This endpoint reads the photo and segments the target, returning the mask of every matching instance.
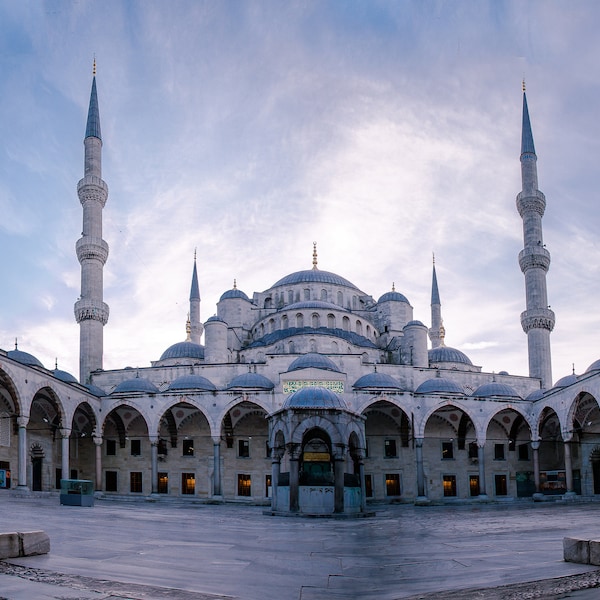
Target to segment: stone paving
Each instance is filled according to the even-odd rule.
[[[600,571],[595,567],[562,561],[562,540],[564,536],[600,538],[600,503],[517,503],[420,507],[410,505],[376,506],[376,517],[354,520],[283,518],[264,516],[261,507],[177,502],[135,502],[97,501],[93,508],[60,506],[57,498],[16,498],[8,493],[0,495],[3,530],[44,529],[51,538],[50,554],[0,562],[0,597],[15,600],[103,600],[108,598],[202,600],[244,599],[261,600],[469,599],[502,600],[529,598],[589,600],[600,597]]]

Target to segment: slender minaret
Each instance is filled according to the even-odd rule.
[[[432,325],[428,333],[433,348],[440,347],[443,343],[444,335],[443,324],[441,314],[441,304],[438,287],[435,265],[435,256],[433,256],[432,294],[431,295],[431,323]]]
[[[83,385],[88,382],[90,373],[103,367],[103,326],[107,323],[109,315],[109,306],[103,302],[103,268],[108,256],[108,245],[102,238],[102,212],[108,196],[108,187],[102,179],[101,166],[101,154],[102,146],[99,111],[96,87],[96,64],[94,59],[93,77],[84,144],[84,177],[79,182],[77,188],[78,194],[83,210],[83,224],[82,237],[76,242],[76,253],[81,266],[81,295],[74,307],[75,317],[80,326],[80,381]]]
[[[546,204],[545,196],[538,188],[537,168],[536,164],[537,160],[529,116],[524,82],[523,85],[523,108],[521,156],[522,190],[517,196],[516,202],[518,211],[523,221],[524,248],[519,255],[519,264],[525,278],[526,309],[521,315],[521,324],[528,338],[529,376],[541,379],[542,388],[550,388],[552,384],[550,339],[550,335],[555,323],[555,315],[548,305],[546,276],[550,263],[550,254],[543,244],[542,221]]]
[[[194,262],[191,287],[189,300],[190,304],[189,320],[190,324],[190,341],[196,344],[200,344],[201,337],[203,332],[203,326],[200,320],[200,306],[201,300],[199,290],[196,261],[196,252],[194,252]]]

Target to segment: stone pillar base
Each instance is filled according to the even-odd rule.
[[[563,497],[564,500],[574,500],[577,496],[577,494],[573,491],[569,491],[564,494]]]
[[[418,496],[415,500],[414,504],[416,505],[414,506],[428,506],[432,503],[431,502],[429,498],[425,496]]]

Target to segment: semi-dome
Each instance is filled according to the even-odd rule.
[[[274,383],[266,377],[257,373],[245,373],[234,378],[227,387],[227,389],[240,388],[257,388],[270,390],[274,388]]]
[[[586,369],[585,373],[590,373],[596,371],[600,371],[600,359],[595,361]]]
[[[16,348],[15,349],[7,352],[7,356],[12,359],[22,364],[44,368],[42,363],[34,356],[26,352],[21,351]]]
[[[399,390],[403,389],[398,381],[390,375],[384,373],[372,372],[361,377],[354,383],[353,387],[357,389],[374,388],[382,388],[395,389]]]
[[[295,359],[290,365],[287,372],[291,372],[297,370],[309,368],[313,368],[341,373],[340,370],[334,362],[326,356],[318,353],[307,353]]]
[[[379,298],[378,303],[394,301],[395,302],[403,302],[409,304],[408,299],[402,294],[396,291],[390,291],[385,293]]]
[[[533,391],[526,396],[525,400],[530,401],[537,401],[541,399],[544,395],[546,391],[547,390],[540,388],[542,389],[537,389]]]
[[[462,352],[454,348],[447,346],[439,346],[439,347],[428,350],[430,364],[447,362],[460,363],[472,366],[471,360]]]
[[[78,380],[71,374],[65,371],[55,368],[52,372],[53,376],[61,381],[68,383],[78,383]]]
[[[137,377],[135,378],[125,380],[118,384],[113,391],[112,394],[138,392],[154,394],[159,393],[158,388],[151,382],[144,378]]]
[[[339,395],[328,389],[323,387],[304,387],[291,394],[284,402],[283,409],[303,408],[304,409],[347,409],[346,403]]]
[[[343,286],[358,290],[356,286],[344,278],[334,273],[317,269],[309,269],[289,274],[273,284],[272,288],[283,286],[307,283],[318,283]]]
[[[570,386],[578,381],[578,376],[574,373],[570,374],[561,378],[554,384],[553,388],[562,388]]]
[[[216,387],[210,380],[200,375],[190,374],[179,377],[172,381],[168,388],[168,391],[198,389],[206,391],[216,391]]]
[[[248,301],[250,301],[247,295],[242,291],[236,288],[233,288],[223,293],[220,298],[220,301],[228,299],[242,299]]]
[[[427,380],[420,384],[414,392],[418,394],[445,394],[449,393],[454,394],[460,394],[464,395],[463,389],[456,383],[452,380],[440,377],[436,377]]]
[[[520,396],[512,386],[497,382],[491,382],[480,385],[472,394],[473,397],[487,398],[488,397],[496,397],[521,398]]]
[[[183,341],[172,345],[164,351],[160,358],[160,361],[170,359],[192,358],[193,359],[204,359],[204,346],[190,341]]]

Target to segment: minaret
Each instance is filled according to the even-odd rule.
[[[428,333],[433,348],[440,347],[443,343],[444,335],[443,324],[441,314],[441,304],[438,287],[435,265],[435,256],[433,256],[432,294],[431,295],[431,323],[432,325]]]
[[[189,300],[190,304],[189,320],[190,322],[190,341],[196,344],[200,344],[201,337],[204,329],[200,319],[200,304],[201,300],[199,290],[196,261],[196,252],[194,252],[194,262],[191,287],[190,296]]]
[[[103,326],[107,323],[109,315],[109,306],[103,302],[103,268],[108,256],[108,245],[102,238],[102,212],[108,196],[108,187],[102,179],[101,166],[101,152],[102,146],[99,111],[96,87],[96,64],[94,59],[93,77],[84,144],[84,177],[78,182],[77,191],[83,210],[83,224],[82,237],[76,242],[76,253],[81,266],[81,295],[74,307],[75,317],[80,326],[80,381],[83,385],[88,382],[90,373],[103,367]]]
[[[550,263],[550,254],[543,245],[542,220],[545,210],[546,202],[544,194],[538,190],[537,162],[528,110],[525,87],[523,82],[523,111],[521,156],[522,190],[517,196],[516,202],[519,213],[523,220],[524,249],[519,253],[519,264],[525,278],[526,302],[526,309],[521,315],[521,324],[528,338],[529,376],[541,379],[542,388],[550,388],[552,384],[550,339],[550,335],[555,323],[555,315],[548,305],[546,276]]]

